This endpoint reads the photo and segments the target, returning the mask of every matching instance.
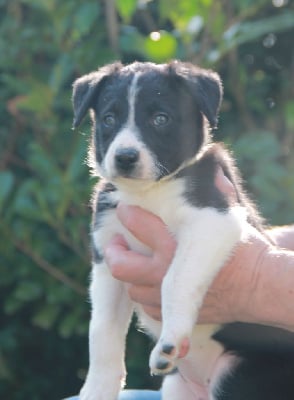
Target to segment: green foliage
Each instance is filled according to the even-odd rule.
[[[88,229],[90,218],[89,198],[93,184],[85,164],[89,127],[82,133],[71,132],[71,85],[75,78],[115,59],[131,62],[135,59],[163,62],[176,57],[216,69],[224,80],[225,96],[216,137],[227,142],[236,152],[237,159],[250,191],[271,223],[279,224],[293,222],[294,184],[294,141],[293,58],[294,8],[289,2],[279,7],[265,0],[220,1],[200,0],[106,0],[69,0],[65,2],[54,0],[0,0],[0,119],[0,273],[1,320],[0,343],[0,396],[14,400],[60,398],[78,391],[87,367],[87,328],[89,316],[87,290],[90,260]],[[135,387],[153,387],[158,384],[148,376],[147,359],[150,347],[146,338],[132,328],[129,336],[128,359],[129,374],[128,385]]]
[[[291,168],[280,161],[282,160],[283,154],[277,137],[271,132],[256,131],[254,132],[248,132],[246,136],[243,136],[235,143],[234,148],[237,159],[239,159],[239,166],[242,171],[246,171],[247,183],[249,191],[255,194],[255,197],[259,199],[260,207],[264,215],[268,215],[273,224],[285,223],[293,222],[293,218],[291,218],[289,206],[293,200],[294,176],[291,172]]]

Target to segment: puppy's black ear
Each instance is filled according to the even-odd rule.
[[[187,63],[175,62],[170,63],[170,66],[175,72],[179,76],[183,79],[187,88],[196,101],[200,111],[206,118],[212,128],[216,128],[218,113],[222,99],[223,92],[221,80],[218,74],[210,70],[202,69],[194,65]]]
[[[99,70],[83,76],[75,81],[73,85],[73,93],[72,97],[74,113],[73,127],[74,129],[78,127],[85,116],[88,110],[93,107],[93,102],[98,94],[103,82],[110,76],[121,69],[122,65],[121,63],[114,63],[101,68]]]

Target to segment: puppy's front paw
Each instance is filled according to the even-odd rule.
[[[185,338],[177,342],[169,340],[164,340],[164,338],[161,338],[153,350],[150,357],[150,369],[152,374],[158,375],[162,375],[167,374],[173,371],[176,367],[177,359],[180,358],[185,357],[189,350],[189,339]]]

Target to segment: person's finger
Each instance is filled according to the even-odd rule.
[[[157,321],[161,321],[162,320],[161,309],[157,307],[147,306],[143,306],[143,309],[147,315],[148,315],[153,319]]]
[[[115,234],[111,239],[108,245],[114,245],[121,248],[126,250],[129,249],[128,243],[127,242],[123,236],[124,235],[119,234]]]
[[[162,277],[159,273],[158,268],[155,267],[152,261],[152,257],[145,256],[129,249],[124,239],[116,235],[105,248],[105,257],[108,265],[114,278],[129,283],[136,285],[136,284],[143,285],[153,285],[153,284],[161,281]]]
[[[161,306],[161,295],[160,288],[157,286],[150,287],[148,286],[130,285],[128,289],[129,294],[132,299],[132,300],[145,306],[148,306],[156,308],[160,308]]]
[[[159,249],[161,253],[163,251],[166,253],[174,252],[175,246],[175,241],[172,237],[163,221],[157,216],[137,206],[128,206],[123,204],[119,204],[117,210],[117,214],[120,220],[125,227],[140,241],[153,250]]]

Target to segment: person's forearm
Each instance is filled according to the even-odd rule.
[[[248,296],[248,303],[244,305],[244,309],[239,313],[245,321],[277,326],[294,331],[294,251],[294,233],[294,225],[289,226],[275,227],[268,231],[269,234],[280,248],[270,248],[263,250],[257,240],[256,244],[261,248],[257,266],[255,276],[251,281],[252,296]]]
[[[256,231],[252,230],[249,237],[235,249],[232,257],[210,287],[200,315],[200,322],[205,323],[212,321],[221,323],[238,321],[242,322],[264,324],[282,327],[294,331],[294,252],[278,248],[271,245]],[[294,227],[288,229],[284,237],[289,244],[293,244],[294,238]],[[275,233],[279,233],[278,245],[291,247],[283,241],[280,230],[285,232],[285,228],[277,228]]]
[[[261,295],[260,302],[261,307],[256,308],[257,318],[270,323],[294,331],[294,252],[290,251],[286,252],[276,249],[264,255],[263,262],[265,271],[259,284],[269,289],[267,290],[260,290]],[[271,230],[271,235],[275,240],[278,246],[285,249],[294,250],[294,225],[276,227]]]
[[[294,331],[294,252],[277,249],[267,242],[262,235],[252,228],[249,237],[237,246],[231,257],[215,279],[209,289],[199,315],[198,323],[223,323],[236,321],[275,325]],[[112,242],[105,253],[107,261],[114,277],[128,283],[129,293],[132,299],[141,304],[144,310],[155,319],[161,319],[161,294],[160,289],[162,280],[173,257],[176,246],[175,241],[162,221],[157,217],[137,207],[119,206],[118,211],[118,216],[125,227],[136,237],[152,250],[152,256],[144,256],[130,250],[125,242],[121,238]],[[289,227],[275,228],[269,234],[276,237],[277,246],[294,249],[294,225]]]
[[[272,250],[264,253],[261,259],[260,275],[256,293],[257,295],[256,303],[252,310],[253,312],[252,319],[256,318],[256,322],[260,322],[265,324],[274,325],[294,331],[294,252],[277,249]],[[294,224],[288,226],[284,226],[272,228],[269,232],[270,236],[273,237],[278,246],[285,249],[294,250]]]
[[[250,314],[248,316],[249,322],[255,322],[279,327],[294,331],[294,253],[273,249],[272,251],[264,253],[260,265],[260,272],[257,283],[256,292],[251,304],[248,304],[248,310]]]

